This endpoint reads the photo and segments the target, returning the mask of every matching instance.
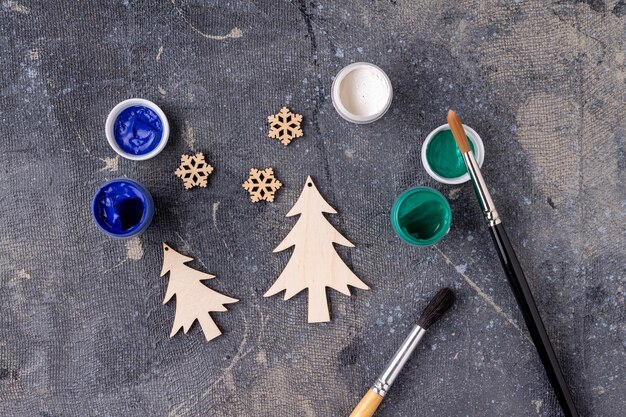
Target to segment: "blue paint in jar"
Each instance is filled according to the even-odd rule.
[[[115,140],[121,150],[129,154],[136,155],[144,155],[153,151],[160,144],[163,134],[163,122],[155,111],[148,107],[139,105],[127,107],[117,115],[113,128],[113,132]]]
[[[144,231],[151,223],[154,213],[154,202],[148,190],[136,181],[121,178],[109,181],[102,185],[95,194],[92,204],[92,213],[96,224],[102,231],[110,236],[118,238],[129,238],[137,235]]]

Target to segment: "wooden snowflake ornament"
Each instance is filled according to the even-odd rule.
[[[302,115],[292,113],[287,107],[283,107],[278,114],[268,116],[268,121],[270,128],[268,135],[271,138],[277,139],[286,146],[294,139],[304,136],[301,127]]]
[[[183,154],[181,157],[181,164],[175,172],[176,176],[182,179],[185,189],[189,189],[195,186],[203,187],[207,186],[208,177],[213,171],[213,167],[206,162],[203,153],[197,153],[194,155],[189,155]]]
[[[274,173],[272,168],[268,168],[261,170],[253,168],[250,171],[250,176],[241,186],[249,192],[251,200],[254,203],[263,200],[270,202],[274,201],[275,192],[283,185],[279,180],[275,178]]]
[[[328,222],[323,213],[337,214],[337,213],[322,197],[309,175],[302,192],[296,203],[286,216],[301,215],[294,227],[281,243],[273,251],[278,252],[294,246],[294,251],[287,265],[281,274],[264,296],[268,297],[285,290],[284,300],[289,299],[304,289],[308,289],[308,323],[331,321],[325,287],[332,288],[346,295],[351,295],[348,285],[365,290],[370,288],[358,278],[341,259],[334,247],[334,243],[352,248],[354,245],[343,236]]]
[[[224,304],[236,303],[238,300],[219,293],[204,285],[201,281],[215,278],[215,276],[195,270],[184,264],[194,259],[180,254],[163,242],[164,257],[161,276],[170,273],[168,286],[163,304],[169,302],[176,295],[176,312],[170,338],[174,336],[182,327],[185,334],[197,319],[205,335],[206,340],[209,341],[222,334],[208,312],[213,311],[228,311]]]

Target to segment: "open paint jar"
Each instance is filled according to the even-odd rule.
[[[450,205],[444,196],[434,189],[427,187],[416,187],[406,191],[396,199],[392,207],[390,215],[392,227],[397,235],[408,243],[418,246],[428,246],[436,243],[444,237],[450,229],[452,216]]]
[[[123,178],[111,180],[100,186],[94,196],[92,203],[92,212],[96,225],[107,235],[117,238],[130,238],[143,232],[151,223],[154,213],[154,203],[150,193],[145,187],[135,181]]]
[[[462,184],[470,179],[463,157],[458,147],[448,124],[444,124],[431,132],[426,138],[422,146],[421,157],[423,165],[429,175],[436,180],[442,183],[449,184]],[[480,167],[482,167],[484,159],[484,146],[481,138],[473,129],[463,124],[466,135],[469,140],[470,146]]]
[[[107,118],[105,126],[106,137],[111,147],[122,157],[132,160],[144,160],[152,158],[161,152],[167,143],[169,135],[169,123],[163,111],[155,104],[149,100],[133,98],[121,102],[112,109]]]
[[[336,76],[332,86],[332,102],[339,115],[348,121],[358,124],[364,124],[373,122],[383,116],[390,106],[393,95],[393,89],[389,78],[383,70],[374,64],[362,62],[358,62],[349,65],[342,69]]]

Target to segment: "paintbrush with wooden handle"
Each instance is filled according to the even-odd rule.
[[[373,415],[396,378],[418,344],[426,332],[453,304],[455,299],[454,292],[448,288],[443,288],[438,291],[424,310],[415,326],[389,362],[386,368],[380,375],[374,384],[367,392],[351,413],[349,417],[369,417]]]

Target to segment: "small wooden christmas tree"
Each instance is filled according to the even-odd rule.
[[[221,332],[209,314],[212,311],[228,311],[224,304],[236,303],[237,299],[231,298],[213,290],[205,285],[201,281],[215,278],[215,276],[195,270],[184,264],[194,259],[180,254],[163,242],[164,257],[161,277],[170,272],[170,278],[163,304],[167,303],[176,294],[176,313],[170,337],[174,336],[182,327],[185,335],[196,319],[197,319],[201,326],[207,341],[211,340],[220,335]]]
[[[268,297],[285,290],[284,300],[289,299],[304,289],[308,289],[308,323],[331,321],[326,292],[326,287],[330,287],[346,295],[350,295],[349,285],[363,289],[370,289],[348,267],[338,255],[333,245],[335,243],[353,248],[355,246],[344,237],[328,222],[323,213],[337,213],[322,197],[309,175],[306,181],[304,188],[297,202],[288,213],[287,217],[300,214],[297,224],[273,252],[279,252],[295,245],[294,251],[287,265],[279,277],[264,296]]]

